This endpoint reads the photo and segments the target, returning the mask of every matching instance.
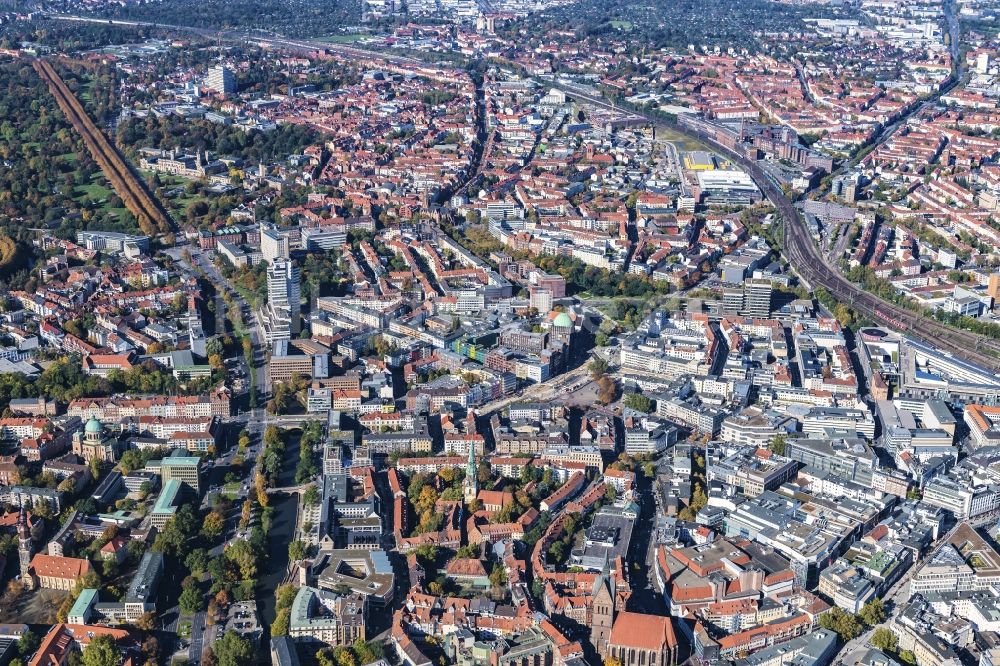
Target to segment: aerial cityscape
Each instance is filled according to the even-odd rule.
[[[0,666],[1000,666],[1000,0],[0,0]]]

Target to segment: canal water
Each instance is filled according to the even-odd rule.
[[[275,617],[275,590],[284,581],[289,561],[288,546],[294,535],[298,495],[271,495],[270,500],[274,510],[270,531],[267,538],[268,548],[268,559],[264,569],[264,574],[259,578],[256,596],[257,600],[258,612],[265,627],[265,639],[269,639],[269,628]],[[288,433],[286,446],[278,483],[279,487],[295,486],[295,472],[299,457],[301,432],[296,430]]]

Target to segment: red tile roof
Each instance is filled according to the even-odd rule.
[[[615,620],[609,640],[610,645],[651,650],[658,650],[671,649],[677,646],[677,641],[670,617],[628,612],[621,612]]]
[[[94,570],[89,561],[85,559],[55,556],[39,553],[32,558],[30,565],[37,577],[52,577],[75,580]]]
[[[468,558],[457,558],[452,560],[447,564],[446,571],[449,576],[486,576],[488,573],[482,561],[478,559]]]

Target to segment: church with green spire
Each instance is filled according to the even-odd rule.
[[[475,459],[475,443],[470,441],[466,473],[463,485],[464,491],[464,499],[467,504],[477,499],[479,490],[478,481],[478,471]]]

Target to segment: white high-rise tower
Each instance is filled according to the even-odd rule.
[[[267,273],[268,295],[267,313],[270,324],[267,332],[269,340],[289,339],[301,332],[301,304],[300,269],[289,259],[275,259],[268,267]]]

